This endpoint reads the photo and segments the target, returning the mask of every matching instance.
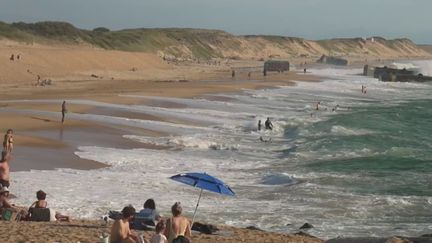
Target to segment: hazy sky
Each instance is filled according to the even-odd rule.
[[[91,29],[102,26],[114,29],[145,27],[184,27],[222,29],[234,34],[267,34],[304,37],[310,39],[319,39],[337,37],[362,37],[380,35],[388,38],[401,37],[407,37],[418,43],[432,43],[432,0],[0,0],[0,21],[11,22],[21,21],[30,22],[49,20],[66,21],[71,23],[80,28]]]

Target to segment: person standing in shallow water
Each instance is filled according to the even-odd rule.
[[[273,129],[273,125],[268,117],[267,120],[265,122],[265,128],[271,130]]]
[[[261,129],[262,123],[261,125],[261,120],[259,120],[258,123],[258,131],[262,130]]]
[[[62,112],[61,110],[62,114],[62,123],[64,123],[65,115],[67,112],[66,105],[66,101],[63,101],[62,106]]]

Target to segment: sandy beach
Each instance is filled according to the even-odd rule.
[[[20,63],[10,63],[5,57],[0,62],[6,77],[2,79],[1,87],[3,91],[0,102],[0,130],[14,129],[15,146],[11,165],[12,183],[23,183],[13,179],[15,171],[50,170],[62,168],[89,170],[104,168],[105,164],[90,160],[82,159],[74,154],[78,146],[93,145],[132,149],[146,148],[157,149],[166,149],[166,147],[140,143],[121,137],[125,130],[148,136],[160,136],[165,134],[145,129],[114,126],[70,118],[71,114],[94,114],[116,116],[142,120],[163,121],[168,119],[148,114],[130,112],[114,113],[108,109],[90,105],[68,104],[65,124],[61,123],[60,105],[62,100],[89,100],[114,104],[130,105],[145,104],[149,105],[156,104],[170,108],[178,107],[178,104],[166,102],[162,103],[151,99],[134,98],[126,95],[136,95],[170,97],[198,97],[205,94],[238,92],[244,89],[259,89],[277,86],[294,85],[293,81],[319,81],[316,77],[291,72],[280,74],[271,73],[265,78],[260,71],[252,72],[249,78],[247,72],[239,71],[235,78],[231,78],[231,67],[227,66],[215,68],[204,65],[180,66],[164,63],[157,56],[146,54],[98,50],[87,48],[28,46],[16,43],[1,42],[0,55],[6,57],[11,52],[20,52],[23,57]],[[99,221],[82,221],[76,219],[71,223],[1,222],[2,235],[8,235],[6,242],[96,242],[102,232],[108,232],[109,228],[100,225]],[[193,235],[193,242],[275,242],[322,242],[321,240],[309,237],[272,233],[222,226],[221,235]],[[34,86],[36,75],[54,80],[52,85],[42,87]],[[258,64],[246,62],[235,64],[239,67]],[[183,123],[186,121],[170,119],[173,123]],[[101,78],[89,78],[91,73]],[[53,104],[52,100],[59,100],[58,104]],[[153,233],[146,232],[147,239]],[[138,71],[129,71],[134,66]]]

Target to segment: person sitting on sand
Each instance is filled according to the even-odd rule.
[[[9,128],[4,136],[3,147],[3,151],[12,152],[13,148],[13,130]]]
[[[179,236],[184,236],[188,238],[192,237],[191,236],[191,230],[190,221],[185,217],[181,216],[182,210],[182,206],[181,208],[180,202],[176,202],[172,207],[171,210],[173,217],[172,217],[168,219],[166,224],[165,235],[168,239],[168,242],[170,243],[174,242],[172,241]]]
[[[18,212],[18,210],[14,205],[9,203],[8,199],[9,195],[9,191],[7,187],[3,187],[3,185],[0,189],[0,216],[2,215],[3,211],[3,210],[8,209],[13,211],[14,212]]]
[[[30,218],[32,208],[47,208],[46,194],[44,191],[40,190],[36,192],[37,201],[36,201],[30,206],[29,211],[28,218]],[[70,222],[71,220],[69,216],[63,215],[57,212],[55,212],[55,219],[58,221],[65,221]]]
[[[123,208],[122,213],[122,217],[119,219],[115,220],[115,221],[111,229],[110,240],[111,243],[135,243],[140,242],[138,237],[136,234],[132,233],[129,227],[129,221],[133,219],[135,212],[135,208],[131,206],[127,206]]]
[[[149,243],[168,243],[166,236],[163,234],[166,228],[166,225],[164,221],[162,220],[160,220],[157,224],[155,229],[156,233],[151,239],[151,242]]]
[[[138,214],[139,217],[147,218],[151,218],[155,226],[160,219],[161,219],[161,215],[160,214],[156,208],[155,202],[153,199],[149,199],[147,200],[146,200],[143,206],[143,208]]]

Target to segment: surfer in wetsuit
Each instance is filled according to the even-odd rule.
[[[269,116],[265,122],[265,128],[271,130],[273,129],[273,126],[269,118]]]

